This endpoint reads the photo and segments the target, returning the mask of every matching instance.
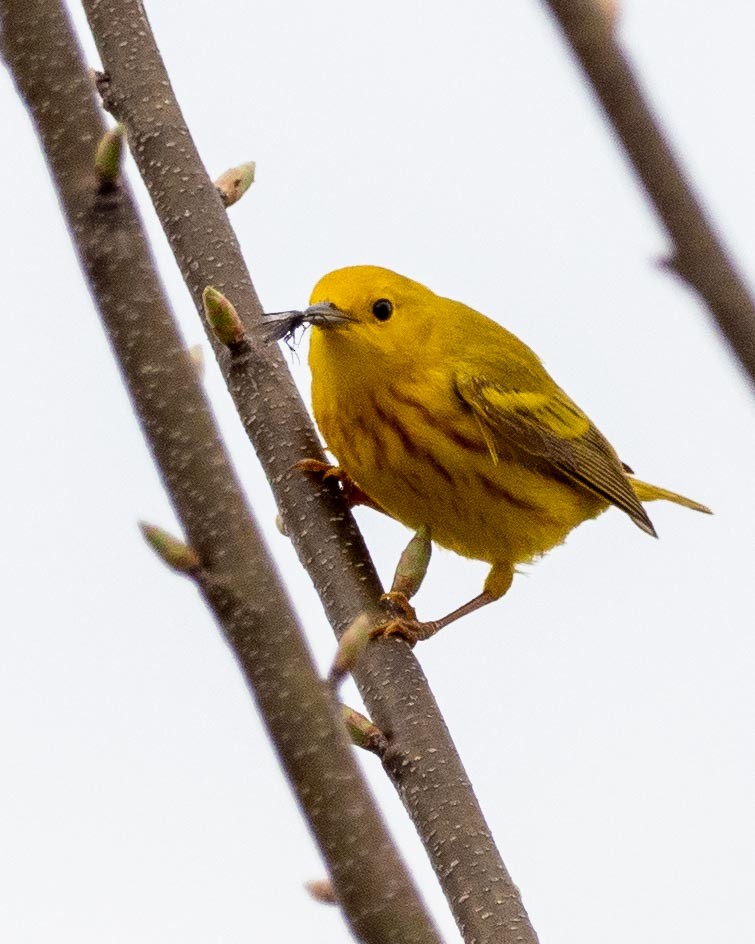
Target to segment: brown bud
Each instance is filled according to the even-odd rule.
[[[223,203],[226,208],[239,201],[254,181],[256,166],[254,162],[249,162],[227,170],[215,182],[215,186],[219,193]]]
[[[596,0],[596,4],[603,16],[606,23],[611,31],[616,27],[620,11],[620,6],[618,0]]]
[[[304,886],[314,900],[324,904],[339,904],[332,884],[329,879],[319,879],[306,882]]]

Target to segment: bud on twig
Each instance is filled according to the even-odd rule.
[[[352,742],[355,746],[379,755],[384,753],[386,745],[386,738],[382,731],[366,717],[354,709],[342,703],[341,708],[343,721]]]
[[[320,879],[306,882],[304,886],[314,900],[324,904],[339,904],[332,884],[329,879]]]
[[[339,641],[338,648],[328,676],[328,682],[335,688],[343,678],[353,667],[370,640],[373,627],[373,620],[365,613],[360,613],[344,633]]]
[[[674,252],[668,255],[655,259],[655,266],[662,271],[668,272],[678,276],[680,276],[680,265],[678,255]]]
[[[610,30],[613,30],[616,26],[619,14],[619,0],[596,0],[596,4],[600,11],[603,15]]]
[[[254,181],[256,166],[254,162],[248,162],[237,167],[231,168],[217,178],[214,184],[226,208],[238,202]]]
[[[143,536],[160,558],[172,569],[180,573],[192,575],[198,572],[201,566],[201,562],[197,554],[191,547],[162,528],[145,522],[140,522],[139,526]]]
[[[242,321],[232,303],[218,290],[210,285],[204,289],[202,296],[205,316],[216,338],[223,344],[230,347],[241,342],[245,336],[245,329]]]
[[[290,537],[286,529],[282,516],[278,513],[275,519],[275,523],[276,527],[280,534],[286,537]]]
[[[94,160],[95,170],[101,191],[110,191],[117,185],[121,169],[123,154],[123,144],[126,130],[122,124],[118,124],[104,134],[97,147]]]
[[[191,362],[196,372],[197,376],[200,380],[204,378],[205,370],[205,361],[204,350],[201,344],[195,344],[188,348],[188,354]]]
[[[430,560],[432,548],[429,529],[422,525],[411,540],[402,554],[398,563],[390,592],[402,593],[408,600],[418,591],[425,577]]]

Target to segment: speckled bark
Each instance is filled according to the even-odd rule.
[[[344,913],[358,940],[375,944],[412,942],[434,944],[441,941],[384,827],[360,775],[331,696],[318,677],[290,605],[248,509],[216,429],[203,392],[162,293],[128,188],[98,195],[93,153],[105,127],[63,6],[56,0],[0,0],[4,55],[34,119],[79,256],[149,444],[188,539],[203,561],[199,584],[245,674],[296,795],[328,865]]]
[[[355,675],[360,691],[376,724],[390,736],[390,746],[385,765],[416,826],[466,942],[529,943],[537,941],[516,888],[502,861],[418,661],[404,643],[387,639],[370,646]],[[108,78],[102,89],[109,110],[127,125],[130,145],[179,266],[200,312],[202,288],[212,283],[227,295],[250,328],[259,320],[261,308],[222,203],[205,170],[181,114],[141,4],[136,0],[84,0],[84,5]],[[289,535],[321,598],[327,615],[338,635],[360,611],[377,612],[380,584],[357,528],[334,489],[318,486],[311,478],[290,471],[301,458],[323,458],[318,439],[279,352],[272,346],[252,343],[235,359],[216,349],[230,391],[268,477]]]
[[[668,267],[676,272],[699,294],[734,354],[755,384],[755,305],[752,296],[722,243],[652,112],[631,66],[617,41],[611,18],[595,0],[544,0],[557,19],[656,210],[675,248]]]

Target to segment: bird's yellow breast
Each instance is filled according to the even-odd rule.
[[[427,525],[434,541],[467,557],[510,566],[533,559],[561,542],[573,527],[603,510],[608,504],[585,490],[540,473],[529,458],[521,461],[514,451],[495,458],[472,411],[456,396],[448,364],[420,365],[415,361],[384,364],[377,351],[372,358],[356,358],[331,334],[314,330],[310,350],[314,415],[328,447],[346,473],[387,512],[412,529]]]

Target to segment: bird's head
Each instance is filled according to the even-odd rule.
[[[321,278],[313,289],[308,309],[265,316],[265,323],[270,325],[268,336],[275,339],[289,338],[298,327],[308,325],[313,327],[313,346],[347,350],[367,356],[385,354],[393,357],[403,352],[413,352],[429,335],[433,327],[433,304],[437,297],[423,285],[387,269],[374,266],[352,266],[333,271]]]

